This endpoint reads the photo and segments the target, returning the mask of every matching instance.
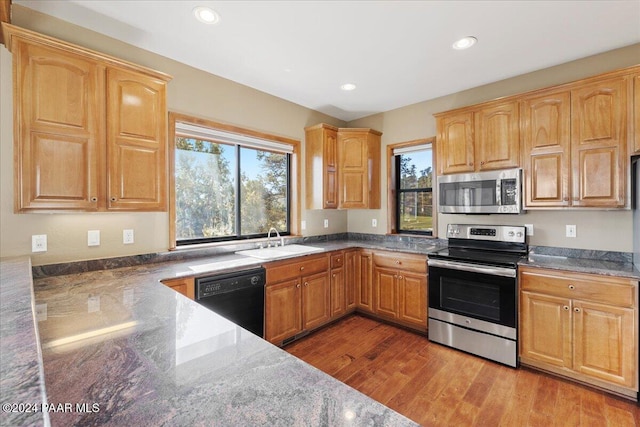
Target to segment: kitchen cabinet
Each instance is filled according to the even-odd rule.
[[[15,199],[14,206],[15,212],[56,211],[94,211],[127,210],[166,211],[166,124],[166,83],[170,80],[169,76],[43,35],[5,24],[3,28],[14,63],[14,100]]]
[[[195,299],[195,282],[193,277],[185,277],[181,278],[163,280],[162,283],[177,292],[188,297],[193,300]]]
[[[338,157],[339,207],[345,209],[379,209],[381,194],[380,180],[381,170],[381,133],[371,129],[355,129],[340,128],[338,132]]]
[[[304,331],[313,329],[329,321],[331,317],[331,285],[329,277],[329,254],[323,254],[302,257],[291,260],[276,261],[265,264],[266,274],[265,301],[265,339],[273,343],[280,343]]]
[[[306,209],[334,209],[338,207],[338,171],[337,138],[338,128],[325,124],[319,124],[305,129],[305,163]]]
[[[633,152],[636,154],[640,154],[640,72],[633,75],[633,123],[632,128],[633,142],[629,142],[633,145]]]
[[[356,303],[358,311],[361,311],[367,313],[374,313],[375,309],[374,304],[373,277],[373,253],[369,250],[362,249],[358,251],[355,261],[356,267],[355,275],[357,288]]]
[[[510,168],[520,166],[519,111],[517,101],[487,103],[477,107],[461,109],[435,115],[438,138],[437,150],[439,174],[449,174]]]
[[[559,207],[571,205],[570,197],[571,121],[571,101],[570,91],[564,90],[548,93],[539,93],[523,98],[520,105],[524,159],[523,163],[525,196],[524,200],[526,208],[539,207]]]
[[[571,132],[573,199],[573,206],[598,207],[624,207],[626,199],[627,163],[627,113],[627,96],[632,81],[628,75],[612,78],[600,79],[587,84],[583,84],[571,91]]]
[[[330,259],[331,270],[330,274],[331,290],[331,318],[333,319],[338,318],[346,314],[347,308],[347,299],[345,281],[345,255],[344,251],[338,251],[331,254]]]
[[[375,314],[392,321],[424,331],[427,327],[427,280],[426,257],[421,255],[413,254],[375,251],[373,255],[373,266],[375,302],[374,309]]]
[[[344,252],[344,266],[345,288],[345,297],[346,301],[345,304],[347,312],[353,312],[357,307],[357,300],[356,300],[359,278],[358,270],[360,263],[359,249],[349,249]]]
[[[519,272],[521,289],[520,302],[520,359],[522,363],[588,383],[628,396],[635,397],[638,390],[638,316],[637,311],[638,299],[637,280],[591,274],[576,273],[527,267],[522,267]]]

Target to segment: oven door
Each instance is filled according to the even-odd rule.
[[[438,313],[445,313],[459,319],[468,324],[472,322],[466,318],[477,319],[476,325],[483,325],[479,329],[491,329],[484,332],[502,335],[499,330],[504,329],[514,331],[506,334],[515,339],[516,317],[517,287],[516,268],[511,268],[487,266],[436,259],[429,259],[428,264],[429,277],[428,294],[429,317]],[[439,319],[446,321],[450,319]]]

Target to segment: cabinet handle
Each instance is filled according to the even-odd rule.
[[[576,307],[574,308],[574,312],[579,313],[581,311],[580,308]]]
[[[341,263],[341,258],[340,260],[339,258],[335,261],[339,263],[340,261]]]
[[[308,282],[305,282],[304,285],[307,286],[308,286]]]
[[[304,270],[304,266],[302,266],[301,268],[300,266],[300,271],[303,271]]]
[[[569,311],[569,306],[565,306],[567,305],[563,306],[563,308],[565,311]]]
[[[110,201],[115,202],[117,201],[117,198],[116,197],[112,197],[111,196]]]
[[[401,275],[397,277],[400,279],[401,279],[404,277]]]
[[[97,202],[98,198],[96,197],[91,197],[90,201],[93,202]]]
[[[302,286],[299,284],[300,283],[296,284],[296,288],[300,288]]]
[[[336,274],[332,274],[332,277],[335,278],[336,276]]]
[[[575,288],[575,285],[571,284],[567,287],[572,290],[576,289]]]
[[[395,264],[399,265],[400,263],[401,265],[401,261],[397,260],[396,259]]]

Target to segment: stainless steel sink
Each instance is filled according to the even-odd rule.
[[[291,256],[296,255],[301,255],[310,253],[323,251],[323,249],[321,248],[303,245],[294,244],[279,247],[261,248],[234,252],[237,254],[265,260]]]

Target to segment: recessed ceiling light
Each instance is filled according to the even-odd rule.
[[[454,49],[459,50],[463,50],[469,48],[474,45],[477,41],[477,38],[476,38],[472,36],[467,36],[456,41],[452,46]]]
[[[193,9],[193,13],[198,20],[206,24],[216,24],[220,19],[219,15],[212,9],[208,7],[202,6],[198,6]]]
[[[351,91],[355,89],[356,89],[356,85],[351,83],[347,83],[342,85],[341,84],[340,88],[345,91]]]

